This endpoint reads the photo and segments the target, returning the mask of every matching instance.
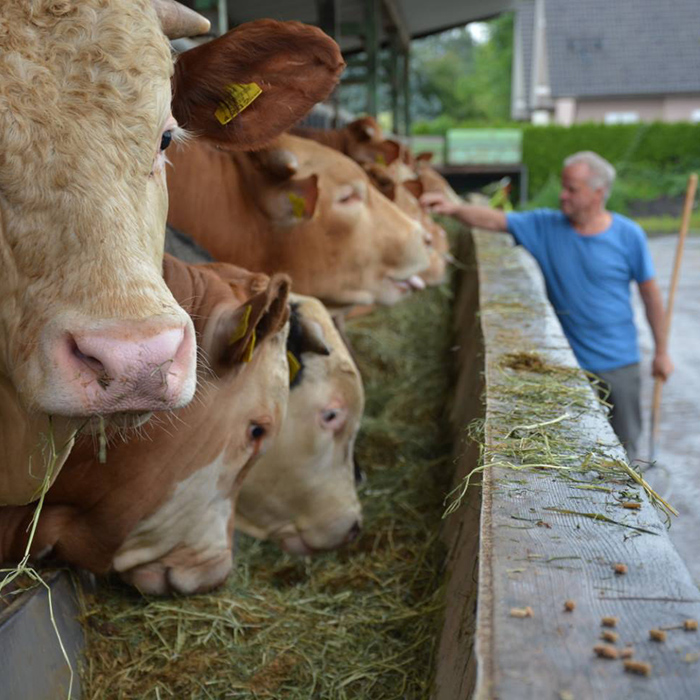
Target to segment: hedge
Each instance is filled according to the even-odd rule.
[[[523,161],[528,166],[530,177],[529,195],[534,198],[544,189],[549,180],[555,180],[551,185],[557,189],[562,160],[573,152],[583,150],[596,151],[612,162],[624,178],[649,178],[649,176],[679,174],[700,168],[700,124],[659,122],[624,125],[609,125],[589,123],[569,127],[555,126],[534,126],[517,122],[493,124],[459,122],[444,116],[429,122],[417,122],[414,126],[414,133],[443,135],[448,128],[496,128],[503,127],[523,129]]]
[[[530,194],[535,195],[544,187],[551,176],[558,176],[564,158],[574,152],[582,150],[593,150],[607,159],[617,168],[620,175],[633,175],[637,172],[653,170],[661,174],[678,173],[700,167],[700,124],[653,122],[655,123],[624,125],[585,124],[568,127],[554,126],[541,127],[529,126],[524,127],[523,146],[523,161],[528,167],[530,178]]]

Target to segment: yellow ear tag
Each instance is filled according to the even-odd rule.
[[[247,305],[244,310],[243,315],[238,325],[230,337],[228,342],[229,346],[234,344],[245,336],[247,332],[252,309],[252,305]]]
[[[251,336],[241,361],[247,363],[251,361],[253,353],[256,343],[256,334],[255,329]]]
[[[301,364],[300,363],[291,351],[287,351],[287,355],[289,367],[289,379],[290,385],[293,383],[297,375],[301,368]]]
[[[292,206],[292,212],[294,217],[303,220],[306,208],[306,203],[303,197],[292,192],[288,192],[288,198]]]
[[[227,94],[221,102],[215,112],[215,116],[222,125],[226,125],[245,109],[262,94],[262,89],[255,83],[247,84],[228,84],[224,89]]]
[[[375,158],[376,165],[377,164],[378,164],[382,166],[386,166],[387,164],[386,159],[383,154],[377,154]]]

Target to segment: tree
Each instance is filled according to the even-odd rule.
[[[414,42],[412,67],[415,74],[413,89],[418,99],[414,103],[414,119],[432,119],[441,116],[450,118],[441,120],[446,123],[464,121],[501,121],[510,119],[510,105],[513,17],[511,13],[500,16],[488,23],[488,38],[482,43],[476,43],[465,27]]]

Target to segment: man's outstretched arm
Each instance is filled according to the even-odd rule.
[[[655,342],[655,352],[652,367],[652,375],[666,381],[673,371],[674,367],[667,350],[667,338],[664,337],[665,333],[666,315],[662,298],[656,280],[653,278],[639,284],[640,294],[645,307],[646,314]]]
[[[464,203],[458,204],[450,200],[440,192],[430,192],[422,195],[420,199],[421,205],[431,213],[444,214],[451,216],[470,226],[487,230],[504,232],[508,230],[507,225],[506,214],[502,211],[485,206],[471,205]]]

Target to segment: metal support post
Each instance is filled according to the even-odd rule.
[[[228,31],[228,11],[227,0],[218,0],[218,25],[219,35],[222,35]]]
[[[389,77],[391,101],[392,129],[395,134],[400,134],[400,129],[399,95],[400,91],[399,68],[399,58],[400,48],[397,32],[392,32],[390,36],[388,69]]]
[[[379,0],[365,0],[365,46],[367,57],[367,113],[376,117],[378,110],[378,85],[379,55],[379,36],[380,24],[379,19],[380,7]]]
[[[404,135],[408,137],[410,136],[411,124],[411,101],[410,78],[410,51],[407,49],[404,55],[403,73],[404,93]]]

